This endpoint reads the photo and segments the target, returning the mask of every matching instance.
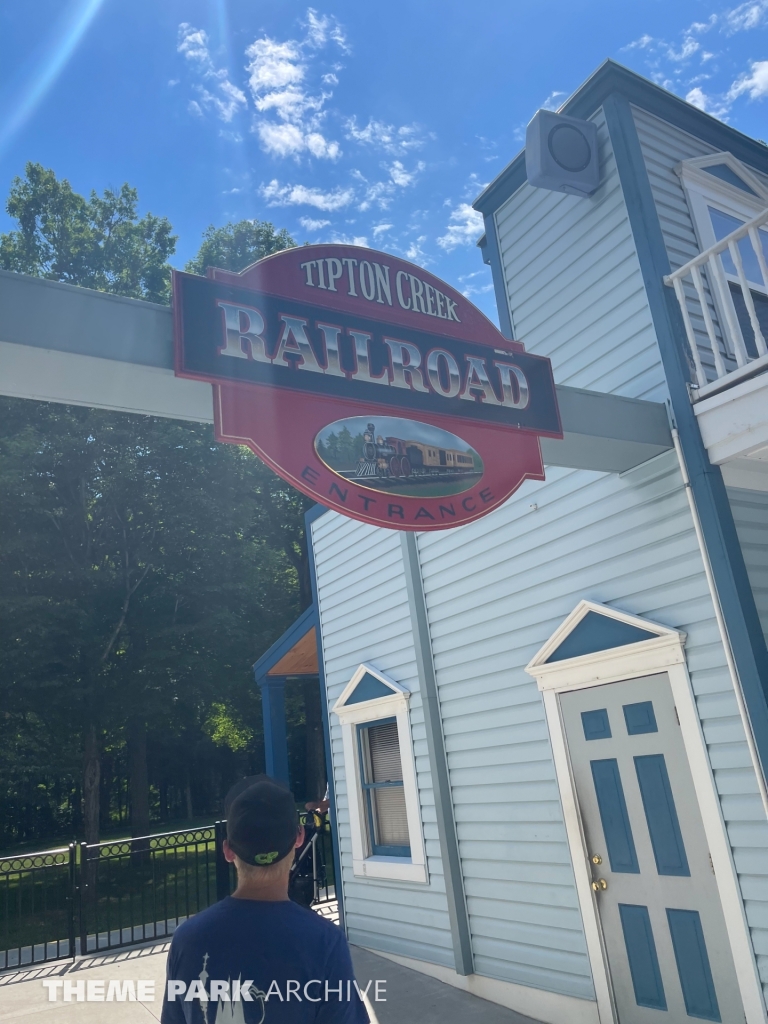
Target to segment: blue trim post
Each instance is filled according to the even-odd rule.
[[[684,327],[674,291],[663,284],[663,277],[671,272],[669,257],[628,97],[615,93],[604,100],[603,108],[644,282],[688,476],[737,673],[747,709],[763,775],[768,777],[768,705],[765,698],[768,685],[768,655],[721,471],[710,463],[689,396]]]
[[[318,671],[322,710],[329,803],[328,815],[331,826],[331,832],[335,893],[338,905],[339,925],[347,935],[343,898],[343,884],[336,807],[333,760],[331,743],[329,711],[325,678],[316,571],[312,539],[311,526],[314,521],[330,510],[318,503],[305,513],[305,528],[310,576],[316,620],[316,632]]]
[[[263,720],[266,765],[266,774],[290,786],[288,759],[286,718],[285,709],[285,678],[264,676],[256,680],[262,694]]]

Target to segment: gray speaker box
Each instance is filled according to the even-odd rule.
[[[539,110],[527,126],[525,154],[527,178],[532,186],[583,197],[591,195],[600,185],[600,174],[597,139],[597,129],[594,123],[546,110]]]

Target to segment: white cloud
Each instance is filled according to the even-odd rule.
[[[208,37],[206,32],[185,22],[179,25],[177,49],[193,67],[203,80],[195,88],[200,97],[199,101],[191,101],[188,106],[189,111],[196,116],[203,116],[203,110],[212,110],[224,123],[229,123],[239,111],[247,108],[247,100],[244,92],[230,81],[226,69],[216,68],[210,54]]]
[[[426,235],[419,235],[409,246],[405,252],[406,258],[413,261],[417,261],[422,265],[429,262],[427,257],[422,247],[427,237]]]
[[[671,45],[667,51],[667,56],[672,62],[679,63],[686,60],[691,57],[700,49],[700,45],[698,41],[694,39],[689,35],[685,35],[680,49],[677,53]]]
[[[492,282],[489,282],[483,285],[470,285],[465,288],[462,293],[468,298],[474,295],[479,295],[486,294],[492,291],[494,286]]]
[[[375,238],[378,238],[379,235],[388,232],[395,226],[390,223],[380,223],[382,224],[375,225],[372,230]]]
[[[372,183],[358,170],[352,170],[352,176],[365,185],[363,197],[358,206],[360,212],[365,212],[374,204],[382,210],[387,209],[390,205],[399,188],[406,188],[413,184],[418,176],[426,167],[425,163],[421,161],[417,163],[412,171],[407,170],[400,160],[395,160],[387,169],[389,173],[389,179]]]
[[[542,102],[542,108],[548,110],[556,110],[561,104],[560,99],[567,94],[563,91],[554,91]]]
[[[747,94],[750,100],[762,99],[768,96],[768,60],[751,63],[750,71],[743,74],[732,84],[728,94],[728,99],[732,100],[743,94]]]
[[[461,245],[474,244],[482,234],[484,229],[484,223],[482,215],[466,203],[461,203],[451,213],[445,235],[437,239],[438,245],[446,251],[450,251]]]
[[[261,122],[256,129],[263,147],[267,151],[281,157],[297,155],[302,152],[305,147],[304,134],[299,127],[289,124],[278,124],[267,122]]]
[[[305,40],[305,45],[319,49],[326,45],[329,39],[335,42],[343,52],[350,52],[345,34],[336,18],[332,16],[320,15],[312,8],[308,8],[305,24],[307,29],[307,34]]]
[[[259,187],[259,194],[272,206],[301,205],[308,205],[324,211],[330,212],[341,209],[350,204],[355,199],[355,193],[353,189],[336,188],[325,192],[318,188],[301,185],[280,185],[276,178],[266,184]]]
[[[206,70],[213,68],[208,45],[208,37],[204,30],[196,29],[188,23],[184,22],[179,25],[177,52],[181,53],[189,60],[197,63]]]
[[[269,90],[281,90],[303,81],[306,73],[299,44],[294,41],[281,43],[266,37],[254,41],[246,50],[246,56],[250,62],[247,67],[249,74],[249,86],[254,94],[259,95]]]
[[[315,219],[307,217],[300,217],[299,222],[307,231],[314,232],[319,230],[329,225],[332,221],[325,219]]]
[[[732,34],[739,31],[746,31],[759,27],[768,17],[768,0],[748,0],[748,1],[728,11],[723,15],[723,19],[727,33]]]
[[[333,93],[323,90],[313,90],[308,84],[312,67],[309,59],[332,40],[344,51],[348,48],[343,32],[335,18],[319,14],[309,7],[305,22],[307,33],[304,39],[280,41],[264,36],[256,40],[246,48],[248,80],[255,107],[262,114],[272,113],[279,121],[263,119],[256,122],[254,128],[264,150],[274,156],[299,158],[302,153],[320,159],[336,160],[342,154],[338,142],[327,139],[322,130],[325,104]],[[320,79],[325,86],[338,84],[337,75],[330,73]]]
[[[332,236],[331,241],[338,244],[344,244],[368,247],[368,240],[366,236],[351,236],[334,232]]]
[[[214,93],[202,86],[196,87],[201,98],[200,102],[202,107],[213,110],[225,123],[229,123],[238,111],[247,107],[247,101],[244,93],[226,79],[217,83],[219,94]]]
[[[707,95],[700,87],[696,86],[687,93],[685,99],[694,106],[703,111],[715,117],[722,119],[726,117],[730,108],[730,104],[715,96]]]
[[[626,51],[634,49],[646,49],[654,42],[653,37],[647,34],[644,34],[636,40],[628,44],[621,48],[622,51]]]
[[[723,65],[733,59],[730,46],[704,48],[702,36],[708,35],[709,44],[735,33],[752,30],[768,23],[768,0],[748,0],[740,5],[710,15],[706,21],[694,21],[679,34],[679,42],[673,43],[645,34],[622,49],[627,50],[641,50],[651,78],[661,87],[684,96],[688,102],[709,114],[723,120],[727,119],[734,102],[743,95],[752,100],[768,97],[768,61],[752,61],[748,70],[734,78],[735,69],[731,63],[730,73]],[[723,80],[727,74],[732,81],[729,88]]]
[[[399,160],[395,160],[392,164],[389,169],[390,178],[394,184],[400,187],[406,187],[414,183],[418,173],[424,170],[425,164],[420,160],[413,171],[407,171],[404,166]]]
[[[308,8],[305,22],[307,33],[305,45],[319,49],[326,45],[329,39],[335,42],[344,53],[350,52],[344,31],[335,17],[324,15],[319,15],[315,9]]]
[[[404,154],[413,149],[421,148],[430,135],[425,135],[418,124],[403,125],[398,128],[371,117],[363,128],[358,126],[356,117],[350,117],[345,123],[346,137],[363,145],[381,149],[390,154]]]

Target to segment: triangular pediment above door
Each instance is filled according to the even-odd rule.
[[[535,675],[535,670],[542,666],[597,654],[602,652],[669,637],[681,638],[680,632],[650,621],[610,607],[583,599],[552,635],[528,665],[526,671]]]

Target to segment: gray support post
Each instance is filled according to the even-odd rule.
[[[312,535],[312,523],[329,510],[318,503],[307,511],[304,518],[310,578],[316,618],[316,634],[319,684],[321,697],[329,803],[328,814],[331,826],[331,834],[334,874],[334,888],[337,901],[340,928],[348,935],[344,907],[343,880],[336,801],[333,755],[330,726],[330,714],[325,677],[319,595]]]
[[[460,975],[465,976],[474,973],[473,954],[451,791],[426,607],[416,535],[410,531],[402,531],[401,538],[406,582],[411,618],[435,804],[437,824],[456,971]]]

